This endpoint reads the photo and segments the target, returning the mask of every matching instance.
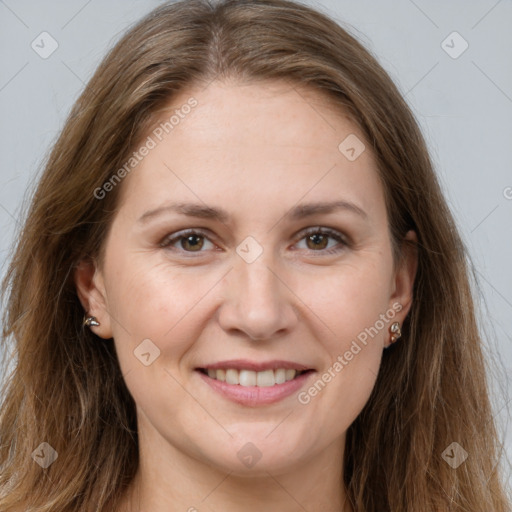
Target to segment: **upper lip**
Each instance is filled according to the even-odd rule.
[[[310,370],[311,368],[305,365],[292,361],[274,360],[263,362],[259,362],[242,359],[237,359],[233,360],[222,361],[199,367],[206,370],[211,369],[216,370],[221,369],[228,370],[226,369],[249,370],[258,372],[273,369],[271,370],[282,369],[293,369],[301,371],[306,370]]]

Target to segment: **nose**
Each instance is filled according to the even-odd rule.
[[[294,303],[295,296],[285,283],[284,277],[263,255],[255,261],[249,264],[240,258],[225,278],[225,299],[218,312],[218,320],[222,328],[230,334],[244,334],[252,340],[267,340],[291,331],[298,321],[298,317]]]

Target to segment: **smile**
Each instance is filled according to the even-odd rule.
[[[199,369],[202,373],[207,374],[210,378],[233,385],[238,385],[246,387],[256,386],[259,387],[269,387],[281,384],[294,379],[304,373],[311,370],[300,370],[280,368],[275,370],[270,369],[262,371],[242,370],[232,368],[230,369]]]
[[[303,365],[286,361],[274,361],[266,363],[258,363],[245,360],[233,360],[197,368],[195,373],[202,379],[215,394],[238,404],[251,407],[267,405],[280,401],[293,394],[298,393],[305,383],[316,371]]]

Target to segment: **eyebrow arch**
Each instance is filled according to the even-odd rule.
[[[145,212],[136,222],[144,224],[151,219],[166,213],[176,213],[192,217],[217,220],[223,223],[227,223],[230,217],[229,213],[224,209],[211,207],[203,204],[187,203],[169,203]],[[365,219],[369,218],[367,213],[361,208],[354,203],[343,200],[329,202],[318,202],[298,205],[285,214],[284,218],[291,220],[299,220],[317,214],[327,214],[342,210],[351,212]]]
[[[298,205],[285,215],[286,218],[290,218],[292,220],[299,220],[303,218],[317,214],[327,214],[345,210],[360,216],[366,220],[368,217],[367,213],[360,207],[354,203],[343,200],[337,200],[339,201],[327,202],[320,202]]]

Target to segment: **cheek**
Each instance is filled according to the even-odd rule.
[[[109,296],[113,333],[121,365],[125,371],[138,367],[139,363],[133,356],[143,341],[158,354],[158,364],[170,368],[178,364],[181,358],[199,336],[205,320],[204,307],[208,302],[208,294],[219,280],[217,273],[187,269],[180,270],[172,269],[166,261],[148,265],[149,256],[142,254],[135,257],[115,260],[115,271],[112,264],[112,280],[109,287]],[[156,348],[152,348],[152,342]]]
[[[300,398],[300,403],[330,411],[327,417],[328,430],[338,431],[340,427],[347,428],[363,408],[374,386],[379,369],[383,348],[383,342],[389,334],[388,330],[396,312],[389,308],[389,280],[392,269],[391,258],[388,262],[379,253],[375,257],[361,258],[356,263],[340,266],[324,279],[308,279],[308,288],[302,288],[301,295],[309,298],[307,304],[317,319],[316,324],[320,326],[322,335],[316,337],[328,359],[313,384]]]
[[[187,310],[190,294],[183,293],[183,279],[177,272],[171,272],[161,263],[151,264],[152,256],[142,254],[136,254],[123,258],[112,258],[111,264],[112,268],[111,275],[113,276],[109,287],[109,295],[111,312],[116,315],[116,321],[135,337],[139,335],[159,337],[166,331],[172,328],[176,318],[184,314],[183,310]]]
[[[332,355],[337,354],[344,348],[346,342],[356,338],[361,333],[374,325],[389,307],[390,289],[389,285],[392,271],[392,259],[383,258],[381,251],[355,257],[331,269],[318,272],[314,275],[297,275],[294,285],[294,289],[310,310],[321,322],[325,328],[324,345],[329,348],[328,352]],[[380,337],[385,336],[385,331]]]

